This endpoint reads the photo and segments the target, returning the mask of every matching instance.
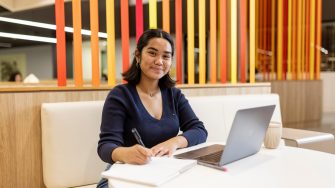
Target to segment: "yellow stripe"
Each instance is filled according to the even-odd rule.
[[[206,7],[205,0],[199,0],[199,83],[201,84],[205,84],[206,80],[206,53],[206,36],[205,32],[206,26],[205,22],[206,12],[205,13]]]
[[[310,68],[309,69],[310,76],[310,80],[314,80],[314,65],[315,61],[314,57],[315,47],[315,29],[316,31],[315,23],[315,0],[311,0],[310,5],[310,45],[309,43],[310,47],[309,54],[310,55],[309,60],[310,61],[309,64]]]
[[[302,45],[301,60],[301,64],[300,69],[301,74],[301,79],[306,79],[305,68],[306,60],[305,62],[306,48],[305,44],[306,42],[306,32],[305,34],[306,28],[305,20],[306,16],[306,4],[305,0],[303,0],[302,3],[302,20],[301,24],[302,28],[301,36],[302,38],[301,43],[302,41],[301,47]]]
[[[297,79],[300,80],[301,78],[301,62],[302,46],[301,47],[302,41],[302,35],[301,37],[302,29],[302,1],[304,0],[297,0],[298,2],[298,11],[297,32],[298,30],[297,37]]]
[[[116,83],[116,73],[115,68],[116,70],[115,55],[115,26],[114,7],[114,0],[106,0],[106,15],[107,33],[108,37],[107,38],[107,57],[108,77],[108,85],[111,86],[115,85]]]
[[[287,80],[291,80],[292,78],[292,68],[291,70],[292,64],[292,0],[288,0],[288,39],[287,62]]]
[[[282,80],[282,71],[283,53],[283,3],[282,1],[278,1],[278,21],[277,26],[278,30],[277,41],[277,53],[278,51],[277,58],[277,80]]]
[[[318,10],[317,11],[317,19],[318,17],[317,24],[317,28],[316,26],[317,34],[317,39],[316,46],[317,44],[316,57],[316,79],[319,80],[320,78],[320,60],[321,40],[322,27],[321,25],[322,17],[321,19],[322,13],[322,0],[318,0],[317,5]]]
[[[274,80],[275,78],[275,71],[274,73],[275,67],[275,54],[276,56],[275,49],[275,27],[276,29],[275,22],[275,9],[276,5],[275,0],[272,0],[271,9],[271,40],[271,53],[272,51],[271,58],[271,78],[269,79]]]
[[[232,84],[237,83],[237,2],[236,0],[232,0],[231,3],[231,82]]]
[[[157,0],[149,0],[149,28],[153,29],[157,28]]]
[[[188,84],[194,84],[194,72],[195,74],[194,67],[194,0],[187,0],[187,25],[188,43]]]
[[[256,13],[256,5],[255,0],[250,0],[250,15],[249,19],[250,25],[250,34],[249,38],[250,42],[250,49],[249,47],[250,53],[250,61],[249,59],[250,65],[250,83],[255,83],[255,63],[256,47],[255,40],[256,34],[255,35],[256,24],[255,26],[256,17],[255,19]],[[234,1],[236,0],[232,0]]]

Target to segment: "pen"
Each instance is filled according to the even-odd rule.
[[[139,144],[143,146],[144,148],[145,146],[136,128],[132,128],[132,132],[134,136],[138,143]]]

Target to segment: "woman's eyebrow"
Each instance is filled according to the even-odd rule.
[[[146,49],[151,50],[153,50],[158,52],[159,50],[153,47],[149,47]],[[164,51],[164,53],[172,54],[172,52],[170,51]]]

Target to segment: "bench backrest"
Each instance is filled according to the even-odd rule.
[[[106,165],[99,158],[96,151],[101,120],[101,114],[104,101],[83,101],[79,102],[44,103],[41,110],[42,120],[42,145],[43,167],[43,176],[46,187],[70,187],[86,185],[96,183],[100,178],[100,174],[104,169]],[[272,120],[281,122],[281,116],[278,95],[272,94],[264,95],[244,95],[212,96],[187,97],[193,109],[201,121],[203,121],[209,134],[208,141],[226,141],[235,114],[238,109],[254,107],[273,104],[277,104]]]

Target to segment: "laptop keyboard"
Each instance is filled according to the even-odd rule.
[[[221,158],[222,152],[223,151],[218,151],[207,155],[201,156],[195,159],[200,160],[212,162],[219,162]]]

